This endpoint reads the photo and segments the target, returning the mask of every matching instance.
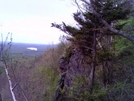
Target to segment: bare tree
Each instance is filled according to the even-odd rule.
[[[8,52],[11,46],[12,36],[12,34],[8,33],[8,34],[5,41],[3,41],[3,37],[1,34],[2,41],[0,47],[0,57],[2,64],[3,62],[5,72],[9,83],[9,86],[13,101],[17,101],[16,98],[15,94],[13,90],[14,86],[13,88],[13,82],[12,84],[11,78],[9,74],[8,67],[9,67],[8,62],[7,62],[9,58],[8,57],[9,53],[8,55]],[[11,38],[10,37],[10,42],[7,43],[8,40],[9,34]],[[8,46],[5,45],[7,44]]]
[[[9,52],[11,47],[12,39],[12,33],[8,33],[7,37],[6,38],[4,42],[3,39],[3,35],[1,35],[2,43],[1,41],[0,50],[0,61],[3,63],[5,72],[9,83],[9,86],[13,101],[17,101],[16,96],[18,95],[15,95],[14,89],[18,86],[20,89],[25,99],[25,101],[28,101],[28,99],[25,93],[21,87],[19,83],[19,82],[16,77],[15,72],[12,66],[12,57],[11,59],[9,55],[11,54]],[[14,84],[11,78],[11,75],[9,73],[9,67],[11,70],[13,71],[11,71],[13,75],[13,80],[14,78],[15,82]]]

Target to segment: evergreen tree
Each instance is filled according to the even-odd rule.
[[[77,4],[79,3],[75,0],[75,2],[77,5],[79,9],[77,12],[73,14],[74,19],[77,23],[77,27],[66,25],[64,22],[61,24],[52,23],[52,27],[55,27],[66,33],[68,35],[66,39],[73,43],[72,44],[72,45],[74,49],[79,49],[85,55],[90,54],[92,59],[91,64],[91,70],[90,74],[89,83],[90,93],[92,94],[94,82],[95,68],[97,65],[98,60],[97,61],[96,57],[98,58],[98,54],[100,51],[106,52],[107,50],[110,51],[109,44],[111,44],[113,39],[112,36],[115,35],[120,35],[125,37],[134,43],[134,38],[132,35],[124,33],[121,31],[120,31],[126,23],[116,24],[117,22],[121,20],[125,20],[129,18],[131,13],[132,13],[132,2],[133,0],[89,0],[79,0],[82,2],[83,6],[84,7],[79,7],[82,6]],[[109,53],[107,53],[106,58],[104,59],[105,65],[106,63],[109,58]],[[110,82],[110,80],[106,81],[106,75],[104,75],[104,85],[106,82]],[[104,73],[105,71],[105,66],[103,69]],[[84,12],[83,10],[84,8]]]
[[[134,0],[94,0],[92,4],[96,11],[101,17],[101,18],[95,15],[91,8],[91,3],[86,0],[79,0],[82,2],[85,7],[85,11],[81,12],[83,10],[80,10],[77,12],[73,14],[74,19],[77,23],[78,26],[76,27],[72,27],[74,26],[66,25],[63,21],[63,24],[58,24],[52,23],[52,26],[55,27],[56,27],[69,35],[70,37],[66,38],[69,40],[74,44],[79,45],[77,46],[82,47],[84,46],[89,47],[89,43],[92,43],[92,39],[93,33],[94,31],[98,31],[96,32],[104,35],[108,35],[113,34],[113,32],[109,30],[101,20],[102,17],[107,23],[113,27],[112,25],[119,20],[123,20],[128,19],[129,14],[131,13],[131,9],[132,5],[131,2]],[[124,23],[122,24],[114,27],[117,28],[119,30],[126,24]],[[82,6],[80,5],[79,5],[77,6]]]

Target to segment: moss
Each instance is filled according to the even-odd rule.
[[[73,87],[67,89],[69,90],[67,98],[74,99],[76,99],[73,101],[108,101],[106,100],[107,98],[107,91],[109,91],[105,88],[99,87],[101,86],[97,83],[99,82],[95,82],[94,86],[93,87],[94,89],[92,94],[90,94],[89,89],[88,82],[88,78],[82,75],[78,76],[75,78]]]
[[[104,50],[106,51],[101,51],[97,52],[97,58],[96,56],[97,62],[102,62],[108,60],[110,60],[114,58],[114,54],[109,51],[110,50]]]
[[[60,91],[62,95],[63,94],[65,93],[65,89],[61,89],[60,87]]]
[[[70,59],[68,58],[70,57],[72,53],[72,49],[73,49],[71,45],[69,48],[67,48],[63,55],[66,59]]]

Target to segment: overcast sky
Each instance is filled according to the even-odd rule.
[[[59,36],[63,34],[62,32],[55,28],[52,28],[51,25],[52,22],[60,23],[63,21],[69,24],[74,24],[74,19],[73,21],[72,13],[76,12],[77,11],[75,6],[73,6],[71,2],[73,0],[0,0],[0,34],[1,32],[4,36],[5,35],[9,32],[13,33],[12,34],[13,42],[30,43],[40,43],[45,44],[58,43],[59,41]]]

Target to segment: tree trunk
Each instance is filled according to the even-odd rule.
[[[0,101],[2,101],[2,98],[0,93]]]
[[[14,93],[13,90],[12,82],[8,72],[7,66],[8,68],[6,61],[4,59],[3,62],[5,66],[4,67],[5,71],[9,84],[10,90],[13,100],[13,101],[17,101]]]
[[[12,84],[12,83],[8,70],[8,64],[7,57],[9,54],[9,50],[11,46],[11,42],[9,42],[8,42],[7,46],[8,44],[7,48],[6,45],[9,35],[13,36],[11,35],[13,34],[8,33],[8,34],[6,38],[5,42],[3,42],[3,37],[1,33],[1,35],[2,41],[0,47],[0,60],[4,65],[4,69],[8,80],[9,84],[10,91],[13,99],[13,101],[17,101],[13,90],[14,88]],[[12,36],[10,40],[11,41],[12,41]],[[5,49],[5,47],[6,47],[6,48]],[[9,60],[9,57],[8,58]]]
[[[94,80],[95,74],[95,68],[96,54],[96,32],[95,30],[93,37],[94,40],[92,49],[93,49],[92,53],[92,57],[91,70],[90,74],[89,83],[90,92],[92,95],[93,89]]]

